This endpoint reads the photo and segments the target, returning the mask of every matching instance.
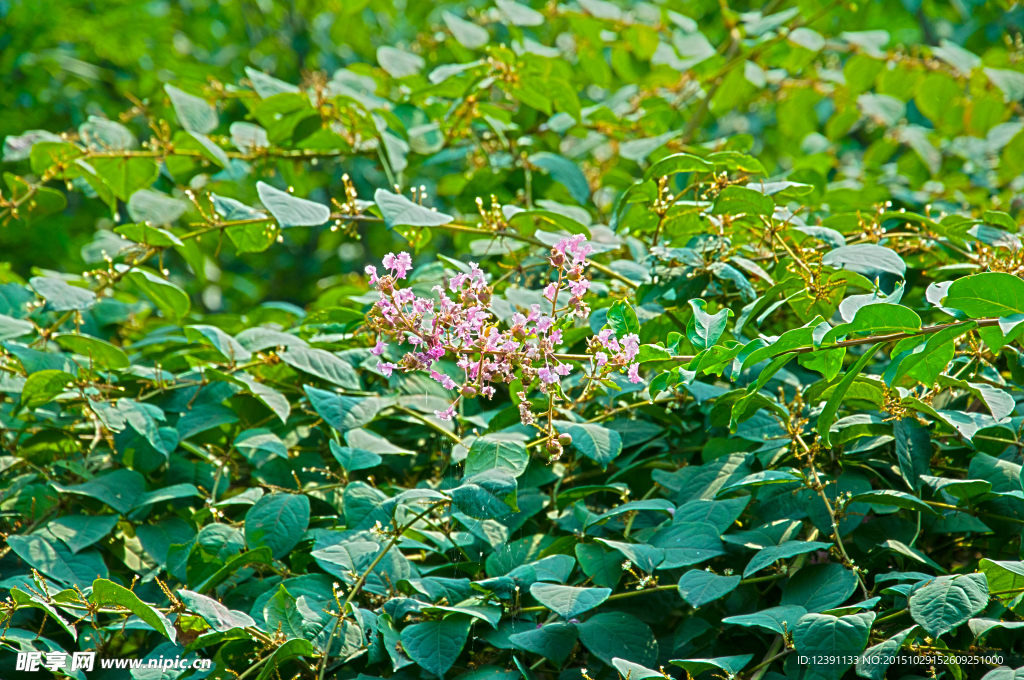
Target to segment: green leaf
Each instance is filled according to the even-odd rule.
[[[608,326],[612,329],[618,338],[623,338],[628,334],[638,334],[640,330],[640,325],[636,314],[632,307],[625,300],[618,300],[609,309],[607,317]]]
[[[926,385],[933,385],[940,374],[944,372],[948,364],[953,359],[955,347],[954,343],[961,335],[974,329],[977,324],[970,322],[950,327],[930,335],[926,342],[903,352],[896,356],[886,369],[883,378],[889,386],[900,384],[900,380],[905,376],[916,380]]]
[[[282,493],[272,493],[259,499],[245,515],[245,532],[246,544],[252,549],[263,546],[269,547],[273,556],[278,559],[289,553],[301,539],[309,524],[310,514],[309,500],[307,496]]]
[[[214,131],[219,123],[216,109],[205,100],[199,97],[189,94],[167,83],[164,88],[171,101],[180,124],[186,131],[202,134],[208,134]]]
[[[960,278],[953,281],[946,291],[946,295],[941,301],[942,306],[962,311],[970,317],[977,319],[987,317],[1002,317],[1024,313],[1024,281],[1010,274],[999,272],[989,272]]]
[[[518,511],[516,495],[517,489],[516,479],[505,470],[491,469],[463,479],[462,483],[450,492],[455,506],[462,512],[475,519],[501,519]]]
[[[690,154],[681,153],[668,156],[651,165],[644,174],[644,181],[683,172],[711,172],[715,169],[713,164],[697,156]]]
[[[119,234],[137,243],[158,247],[183,246],[183,242],[171,232],[145,223],[120,225],[114,228],[114,232]],[[135,193],[134,197],[144,193],[140,191]]]
[[[741,214],[756,215],[771,215],[775,208],[775,203],[769,196],[757,191],[733,185],[725,188],[716,198],[711,212],[715,215],[737,215]]]
[[[187,293],[170,281],[166,280],[147,270],[135,268],[126,277],[134,283],[156,306],[165,316],[177,322],[187,316],[191,308],[191,302]]]
[[[312,201],[296,197],[289,193],[275,188],[263,182],[257,182],[256,188],[261,202],[277,221],[281,228],[318,226],[326,223],[330,218],[331,212],[328,206]]]
[[[37,534],[27,535],[9,535],[6,543],[16,555],[46,576],[83,589],[88,588],[95,578],[106,578],[108,574],[107,569],[99,552],[91,549],[85,550],[73,555],[64,545],[58,542],[52,542]]]
[[[743,577],[746,578],[779,560],[786,559],[802,554],[818,551],[827,551],[833,544],[816,541],[789,541],[777,546],[769,546],[762,549],[754,556],[744,569]]]
[[[623,446],[621,437],[618,432],[595,424],[582,423],[570,426],[566,431],[572,438],[573,446],[586,457],[598,463],[603,469],[607,469],[608,464],[620,455]]]
[[[345,432],[366,425],[374,419],[380,408],[380,402],[374,398],[354,397],[336,394],[307,385],[303,388],[314,410],[332,427],[340,432]]]
[[[860,372],[878,349],[881,343],[877,343],[869,348],[850,368],[836,387],[818,418],[817,430],[825,447],[830,446],[830,430],[843,399]]]
[[[497,469],[506,471],[515,477],[519,477],[525,471],[530,459],[523,441],[511,439],[505,439],[492,434],[478,437],[473,443],[467,455],[465,474],[469,476],[492,469]]]
[[[729,676],[736,676],[753,658],[753,654],[724,657],[697,659],[675,659],[669,660],[672,664],[685,669],[689,675],[696,676],[708,671],[717,669],[724,672]]]
[[[885,489],[858,494],[849,499],[849,503],[860,502],[883,506],[892,506],[928,514],[934,516],[939,516],[938,512],[918,498],[908,493],[896,490]]]
[[[476,49],[484,46],[489,42],[490,37],[486,29],[474,23],[465,20],[449,12],[445,11],[442,15],[443,20],[457,41],[464,47],[468,49]]]
[[[808,611],[803,607],[796,605],[786,605],[763,609],[751,614],[727,617],[721,621],[725,624],[761,628],[781,635],[793,631],[797,623]]]
[[[10,598],[19,608],[27,607],[40,609],[56,621],[61,628],[69,634],[72,639],[77,641],[78,633],[74,625],[59,612],[54,605],[39,596],[25,592],[17,587],[11,587],[10,592]],[[5,633],[5,637],[9,640],[13,639],[14,630],[8,628]]]
[[[269,661],[261,669],[255,680],[265,680],[275,676],[274,671],[286,662],[299,657],[312,657],[317,655],[317,651],[313,644],[307,640],[299,639],[293,639],[286,642],[275,649]]]
[[[933,637],[937,638],[954,629],[983,610],[988,603],[989,595],[988,583],[984,573],[973,573],[938,577],[915,590],[909,598],[909,607],[912,618]]]
[[[567,621],[602,604],[613,591],[608,588],[582,588],[544,583],[534,583],[530,588],[530,594],[544,606],[553,611]]]
[[[237,362],[247,362],[252,358],[252,354],[234,338],[215,326],[205,325],[192,325],[185,328],[185,334],[190,342],[204,342],[213,346],[225,359],[233,364]]]
[[[617,551],[608,550],[600,544],[592,543],[578,543],[574,549],[575,554],[584,573],[598,586],[615,589],[622,575],[622,559]]]
[[[185,589],[179,589],[178,594],[179,598],[188,608],[192,612],[203,618],[215,631],[226,632],[235,628],[245,628],[255,626],[256,622],[248,615],[242,612],[231,610],[213,598]]]
[[[729,320],[733,315],[733,311],[726,306],[714,315],[706,313],[706,302],[701,298],[688,301],[694,313],[687,324],[687,337],[697,350],[708,349],[716,344],[725,331]]]
[[[31,322],[5,315],[0,313],[0,341],[15,339],[29,334],[35,332],[35,327]]]
[[[1000,598],[1014,598],[1017,593],[1010,592],[1024,587],[1024,562],[1018,561],[1000,561],[984,558],[979,561],[979,569],[986,575],[988,588],[992,592],[1005,593]]]
[[[357,470],[374,468],[381,463],[383,459],[376,453],[362,449],[338,445],[334,440],[330,440],[330,452],[346,472],[352,472]]]
[[[659,345],[645,344],[640,346],[639,352],[635,360],[638,363],[669,360],[673,356],[672,352]]]
[[[277,356],[288,365],[349,390],[362,390],[357,372],[348,362],[325,350],[294,346],[290,346],[287,351],[281,353]]]
[[[401,642],[404,650],[420,667],[439,678],[443,678],[447,672],[454,664],[466,643],[470,628],[471,620],[467,615],[455,614],[438,621],[428,621],[408,626],[401,631]]]
[[[698,608],[708,603],[721,598],[730,593],[738,586],[741,580],[741,576],[723,576],[702,570],[692,569],[683,574],[678,583],[679,595],[694,608]]]
[[[95,363],[102,367],[112,369],[126,369],[130,364],[128,356],[123,350],[105,341],[87,335],[69,334],[58,334],[54,336],[54,341],[63,348],[89,359],[91,363]]]
[[[118,199],[127,202],[135,192],[150,187],[156,180],[159,175],[159,166],[150,158],[134,156],[93,157],[88,165]]]
[[[63,493],[68,493],[85,496],[99,500],[122,514],[128,513],[136,504],[138,500],[145,492],[145,485],[144,476],[133,470],[119,469],[80,484],[68,486],[53,483],[54,488]]]
[[[92,307],[96,302],[96,294],[86,288],[71,285],[57,278],[39,277],[34,277],[29,281],[35,291],[46,300],[48,309],[55,312],[72,311],[83,311]]]
[[[720,531],[712,524],[705,522],[676,521],[660,530],[649,539],[650,545],[663,551],[664,558],[657,569],[671,569],[699,563],[726,553],[720,537]]]
[[[591,239],[591,233],[588,227],[569,216],[546,210],[523,210],[517,212],[508,219],[509,226],[514,228],[521,234],[525,236],[533,236],[538,229],[554,232],[563,230],[571,234],[582,234]]]
[[[906,265],[902,258],[894,251],[888,248],[872,244],[858,244],[835,249],[825,254],[822,259],[822,264],[839,269],[845,269],[862,275],[869,280],[873,280],[881,276],[890,275],[900,278],[904,278],[906,274]]]
[[[399,194],[395,194],[383,189],[377,189],[374,195],[374,201],[381,212],[386,225],[392,229],[398,226],[428,227],[446,225],[455,219],[451,216],[431,209],[418,204]]]
[[[582,205],[588,202],[590,195],[590,187],[585,175],[573,161],[553,153],[542,151],[529,156],[528,160],[530,164],[545,171],[557,182],[565,186],[572,198]]]
[[[64,371],[50,369],[34,372],[27,379],[21,393],[21,403],[23,407],[31,410],[49,403],[56,397],[69,389],[69,385],[73,385],[76,377]]]
[[[578,631],[575,625],[568,623],[555,622],[546,624],[541,627],[510,635],[508,639],[513,648],[537,654],[546,658],[559,667],[568,659],[578,638]]]
[[[196,586],[198,592],[205,592],[213,589],[222,583],[243,567],[253,564],[259,564],[270,565],[272,560],[270,547],[261,547],[240,554],[231,558],[222,566]]]
[[[118,515],[100,515],[96,516],[78,515],[67,515],[53,520],[46,526],[51,534],[63,541],[74,554],[94,544],[109,534],[117,524],[119,519]]]
[[[871,611],[840,617],[824,614],[810,613],[800,619],[793,632],[794,643],[799,654],[809,657],[810,661],[808,667],[816,677],[838,680],[849,667],[853,665],[853,659],[865,649],[876,614]]]
[[[169,639],[172,643],[176,641],[177,634],[174,626],[165,615],[150,605],[144,602],[132,591],[122,586],[105,579],[98,579],[93,583],[92,592],[88,600],[98,605],[123,607],[128,610]]]
[[[827,345],[839,338],[855,334],[884,335],[903,333],[915,333],[921,329],[921,318],[912,310],[904,306],[892,304],[874,304],[861,307],[857,312],[852,322],[836,326],[827,332],[822,339],[822,345]]]
[[[811,612],[819,612],[832,609],[844,603],[857,588],[857,578],[855,574],[841,565],[833,563],[807,565],[801,568],[787,583],[783,592],[781,604],[800,606]]]
[[[590,652],[610,666],[615,658],[624,659],[648,667],[656,665],[658,657],[658,644],[650,628],[644,623],[634,616],[623,612],[601,612],[591,617],[578,626],[581,642]]]

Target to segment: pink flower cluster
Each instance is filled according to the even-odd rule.
[[[418,296],[409,288],[401,288],[398,282],[405,279],[413,265],[408,253],[387,254],[382,261],[387,273],[381,276],[371,264],[364,270],[381,296],[367,319],[379,334],[371,353],[381,357],[387,350],[390,342],[409,349],[397,363],[380,360],[376,366],[387,377],[397,370],[404,372],[423,371],[448,390],[458,390],[458,396],[448,409],[435,411],[437,417],[446,420],[454,419],[456,406],[462,398],[493,397],[496,383],[511,383],[520,370],[525,394],[534,382],[542,393],[558,392],[561,378],[571,374],[572,366],[559,360],[556,350],[562,343],[562,323],[571,317],[586,319],[590,311],[583,298],[590,285],[583,272],[591,248],[582,234],[564,239],[552,248],[549,261],[556,273],[555,280],[544,288],[544,297],[551,302],[550,310],[543,310],[539,304],[532,305],[527,313],[515,312],[505,330],[499,330],[490,309],[493,292],[483,271],[474,263],[469,263],[469,270],[452,277],[446,288],[434,286],[435,300]],[[453,355],[463,374],[459,380],[438,370],[434,365],[448,354]],[[534,422],[528,404],[521,417],[524,425]],[[570,296],[563,307],[558,306],[559,294],[567,290]],[[633,343],[620,351],[635,354],[637,345]]]
[[[637,334],[633,333],[625,335],[620,341],[611,329],[605,328],[598,335],[588,340],[588,344],[594,355],[594,361],[595,370],[604,374],[612,370],[626,370],[628,378],[634,384],[642,382],[639,372],[639,363],[633,363],[639,352],[639,338]]]
[[[583,301],[583,297],[589,289],[590,281],[584,277],[583,270],[586,265],[586,257],[592,250],[584,235],[579,234],[561,241],[552,248],[550,263],[558,272],[558,279],[544,288],[543,294],[554,306],[559,290],[567,289],[571,295],[566,308],[573,314],[581,318],[587,318],[590,312],[589,308]]]

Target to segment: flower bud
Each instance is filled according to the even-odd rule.
[[[512,334],[515,339],[519,341],[525,340],[526,336],[525,329],[520,326],[515,326],[512,330]]]
[[[581,274],[577,268],[573,268],[567,274],[566,278],[571,281],[577,281],[581,278]]]
[[[556,267],[560,267],[564,264],[565,260],[564,254],[552,249],[552,253],[550,259],[552,266]]]
[[[489,303],[492,297],[492,293],[489,289],[485,289],[477,293],[477,299],[483,304]]]
[[[474,398],[477,394],[476,388],[471,385],[464,385],[461,390],[461,394],[465,397],[470,398]]]
[[[561,446],[568,446],[572,444],[572,438],[570,434],[566,433],[561,433],[558,438],[558,441]]]

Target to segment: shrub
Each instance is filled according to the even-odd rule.
[[[166,669],[161,677],[271,678],[430,677],[741,677],[747,680],[921,675],[1010,679],[1021,662],[1024,588],[1021,399],[1024,262],[1017,223],[1023,147],[1021,40],[988,40],[1020,17],[989,6],[963,22],[928,3],[804,4],[738,13],[724,4],[616,4],[601,0],[537,7],[501,0],[469,13],[435,6],[401,45],[379,23],[386,3],[358,3],[327,21],[371,32],[330,76],[315,68],[290,82],[249,67],[235,83],[192,76],[157,86],[143,79],[120,115],[92,115],[70,130],[30,130],[5,138],[1,216],[9,246],[0,276],[0,465],[5,546],[0,550],[2,646],[59,667],[63,651],[110,657],[211,659],[210,668]],[[56,270],[18,244],[45,238],[55,251],[93,220],[90,241]],[[0,662],[5,678],[24,670],[10,654]]]

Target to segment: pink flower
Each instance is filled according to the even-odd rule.
[[[543,294],[545,298],[551,301],[555,300],[557,293],[557,286],[554,281],[547,286],[543,290]]]
[[[537,374],[541,381],[546,384],[553,384],[559,382],[559,378],[557,374],[546,367],[539,369]]]
[[[379,278],[378,277],[376,268],[372,265],[368,265],[364,268],[364,272],[369,276],[369,284],[374,285],[378,282]]]
[[[570,365],[562,363],[557,363],[555,366],[554,371],[560,376],[566,377],[570,374],[572,369]]]
[[[442,374],[435,370],[431,370],[430,377],[438,382],[446,389],[451,390],[456,388],[456,384],[452,378],[445,374]]]
[[[628,334],[623,339],[623,352],[627,361],[631,361],[638,354],[639,348],[639,338],[637,334]]]
[[[480,391],[483,396],[489,399],[493,397],[496,392],[495,388],[491,386],[485,386]]]
[[[436,417],[442,420],[448,421],[452,420],[455,416],[455,411],[454,404],[444,411],[435,410],[434,413]]]
[[[639,374],[639,363],[634,363],[629,366],[628,370],[627,375],[631,383],[635,384],[643,382],[643,380]]]
[[[596,362],[596,366],[599,368],[603,367],[608,361],[608,357],[606,353],[598,351],[595,355]]]
[[[383,257],[382,262],[385,267],[391,270],[394,276],[399,279],[404,279],[407,273],[412,267],[411,257],[408,253],[402,252],[397,255],[389,253]]]
[[[378,361],[377,368],[382,373],[387,377],[391,377],[393,370],[399,368],[398,366],[392,363],[388,362],[382,362]]]
[[[371,350],[371,354],[375,356],[379,356],[383,354],[387,349],[388,345],[382,341],[378,340],[375,345]]]

